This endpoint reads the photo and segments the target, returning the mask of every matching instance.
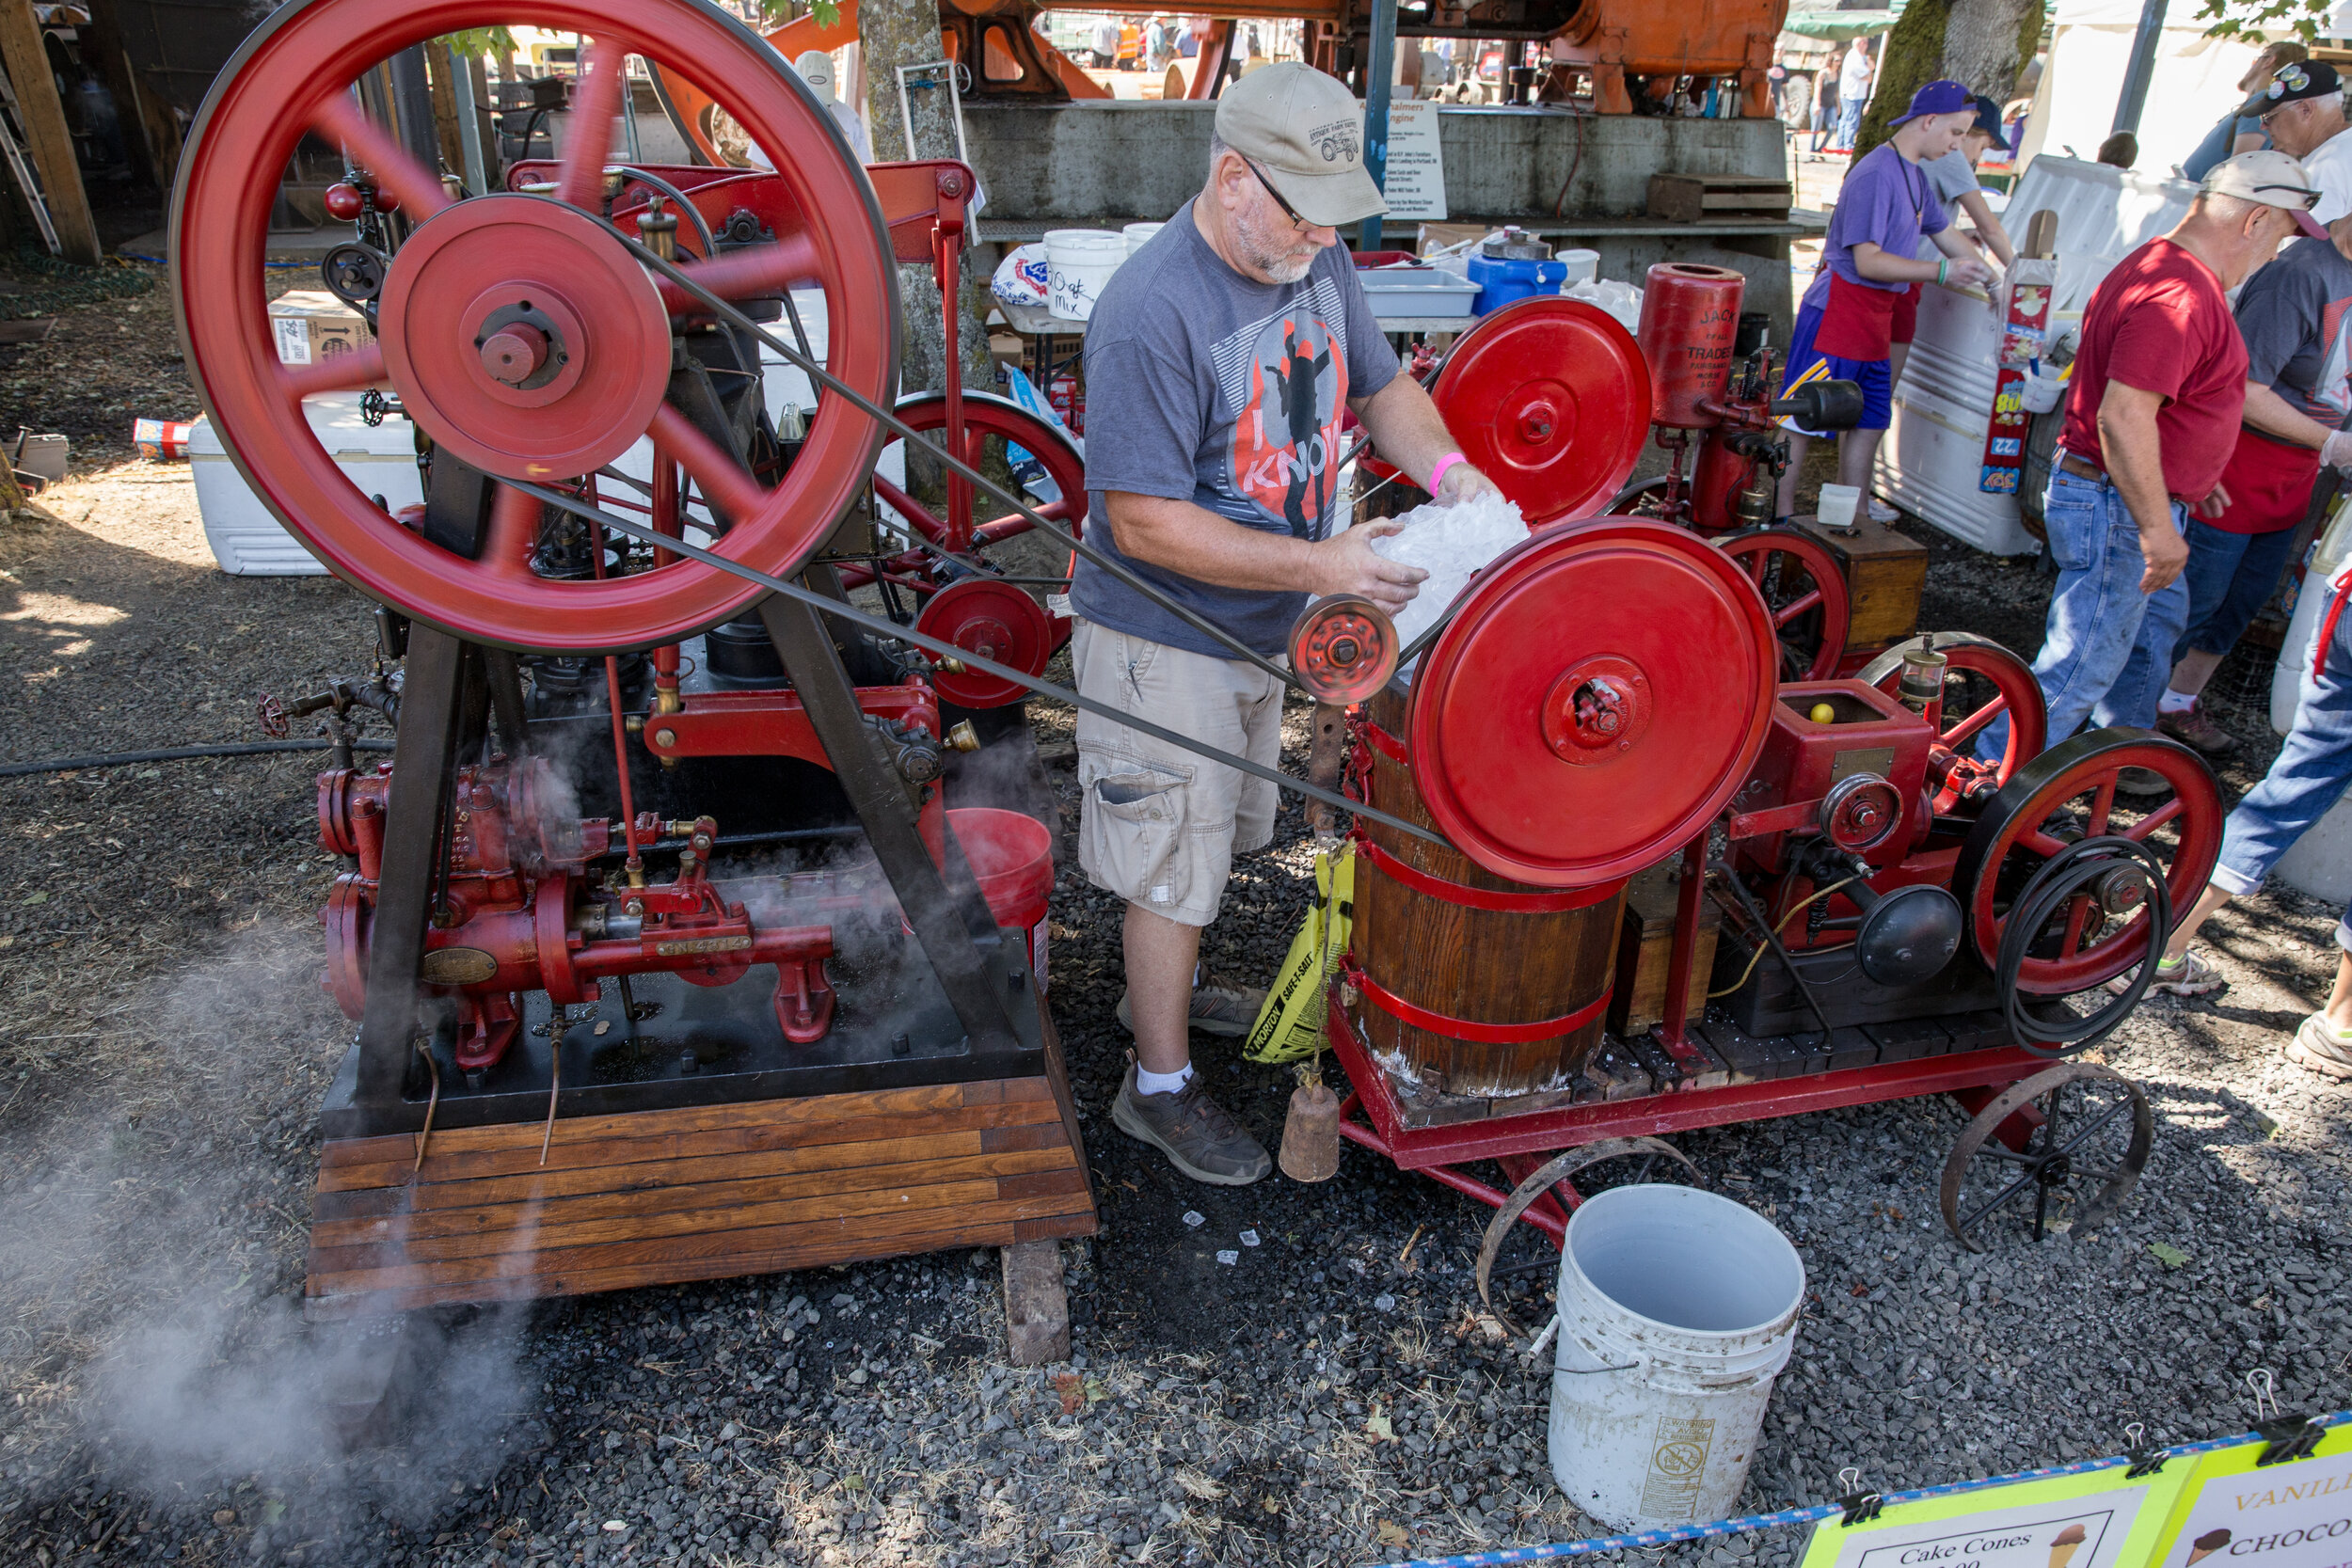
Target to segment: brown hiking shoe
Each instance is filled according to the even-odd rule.
[[[2180,740],[2207,757],[2221,757],[2235,750],[2240,744],[2237,738],[2223,730],[2207,716],[2200,697],[2186,711],[2159,713],[2156,725],[2159,732]]]
[[[1131,1062],[1111,1111],[1115,1126],[1132,1137],[1160,1148],[1182,1173],[1203,1183],[1239,1186],[1252,1183],[1265,1176],[1273,1164],[1264,1148],[1206,1093],[1204,1078],[1196,1070],[1184,1088],[1171,1094],[1147,1095],[1136,1091],[1136,1066]]]
[[[1204,972],[1201,982],[1191,993],[1189,1026],[1206,1034],[1237,1038],[1248,1033],[1265,1002],[1267,990],[1230,982],[1213,972]],[[1116,1017],[1132,1035],[1134,1027],[1128,992],[1123,990],[1116,1007]]]

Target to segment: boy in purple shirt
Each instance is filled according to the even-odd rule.
[[[1976,121],[1976,98],[1956,81],[1933,81],[1919,88],[1888,141],[1856,163],[1846,176],[1830,226],[1820,266],[1800,307],[1785,373],[1783,395],[1807,382],[1827,378],[1852,380],[1863,388],[1866,407],[1860,423],[1840,436],[1838,482],[1867,489],[1874,455],[1891,416],[1890,333],[1896,305],[1912,283],[1921,281],[1990,284],[1995,276],[1973,244],[1952,227],[1923,164],[1948,153]],[[1806,430],[1790,420],[1783,422],[1789,433],[1789,462],[1780,481],[1776,512],[1783,522],[1790,514],[1810,438],[1826,433]],[[1931,237],[1947,259],[1931,261],[1915,259],[1921,237]]]

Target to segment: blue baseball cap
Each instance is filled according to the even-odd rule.
[[[1915,93],[1907,112],[1890,122],[1890,127],[1899,127],[1921,116],[1976,111],[1977,99],[1963,84],[1948,80],[1936,80],[1925,84]]]
[[[1988,96],[1979,95],[1974,98],[1977,118],[1973,130],[1991,135],[1991,148],[2005,153],[2012,150],[2006,137],[1999,106]]]

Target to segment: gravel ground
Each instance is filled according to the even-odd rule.
[[[1342,1563],[1592,1533],[1550,1481],[1542,1449],[1548,1384],[1482,1318],[1469,1270],[1486,1211],[1350,1147],[1333,1183],[1207,1190],[1181,1181],[1107,1125],[1122,1062],[1116,908],[1065,870],[1055,904],[1054,996],[1104,1205],[1104,1235],[1066,1250],[1076,1355],[1047,1370],[1008,1367],[992,1255],[945,1255],[442,1318],[396,1443],[338,1457],[317,1410],[337,1350],[297,1321],[316,1101],[348,1031],[317,986],[315,911],[333,869],[312,842],[310,761],[268,759],[0,781],[0,937],[9,1017],[0,1049],[0,1561],[222,1563]],[[2326,990],[2333,911],[2275,893],[2241,902],[2211,928],[2231,990],[2197,1005],[2151,1004],[2104,1049],[2154,1101],[2157,1139],[2146,1180],[2115,1227],[1963,1254],[1933,1220],[1936,1176],[1963,1118],[1949,1103],[1921,1101],[1688,1134],[1677,1139],[1714,1185],[1756,1206],[1797,1241],[1812,1280],[1807,1310],[1742,1502],[1759,1510],[1827,1496],[1846,1465],[1883,1487],[1938,1481],[2119,1449],[2127,1421],[2176,1441],[2245,1426],[2244,1372],[2272,1369],[2291,1407],[2352,1405],[2342,1350],[2344,1092],[2281,1063],[2280,1037]],[[369,630],[356,597],[329,581],[223,579],[204,555],[183,471],[133,465],[90,470],[0,531],[0,702],[9,758],[253,736],[252,700],[363,667]],[[1310,862],[1292,813],[1272,852],[1246,862],[1207,955],[1236,974],[1270,972],[1300,917]],[[1927,625],[1979,630],[2031,649],[2047,584],[2031,571],[1938,546]],[[1220,1096],[1272,1142],[1290,1080],[1204,1041],[1200,1059]],[[1790,1560],[1803,1543],[1788,1533],[1683,1550],[1708,1564]],[[1512,1276],[1502,1297],[1523,1322],[1545,1312],[1539,1271]],[[2274,744],[2249,708],[2233,796]]]

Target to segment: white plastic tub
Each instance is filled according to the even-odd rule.
[[[1121,233],[1125,256],[1132,257],[1166,226],[1165,222],[1132,223],[1122,227]]]
[[[189,433],[188,454],[204,533],[218,564],[229,575],[324,575],[326,568],[281,525],[240,475],[208,420],[199,420]],[[305,414],[323,446],[363,494],[381,498],[392,511],[422,500],[414,446],[414,428],[405,418],[392,417],[371,428],[361,417],[359,392],[318,395],[305,400]]]
[[[1558,1291],[1560,1324],[1549,1435],[1554,1479],[1579,1509],[1616,1529],[1636,1530],[1720,1518],[1734,1514],[1775,1378],[1789,1358],[1806,1278],[1795,1247],[1770,1223],[1741,1205],[1695,1188],[1643,1183],[1612,1189],[1581,1203],[1569,1221]]]
[[[1051,315],[1067,320],[1088,321],[1104,289],[1128,254],[1127,241],[1120,231],[1089,230],[1055,230],[1044,233],[1048,268],[1048,309]]]

